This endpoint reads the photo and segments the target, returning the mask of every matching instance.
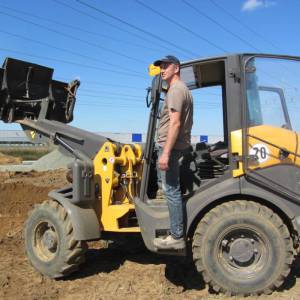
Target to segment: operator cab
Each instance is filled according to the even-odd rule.
[[[226,122],[226,101],[225,78],[225,60],[223,59],[194,62],[188,64],[181,65],[181,80],[183,80],[191,91],[193,98],[193,109],[194,111],[191,146],[184,154],[180,162],[180,167],[181,189],[185,198],[189,198],[201,187],[223,175],[228,169],[228,136]],[[152,156],[147,194],[148,198],[152,199],[156,198],[156,192],[158,188],[157,181],[157,169],[156,165],[157,159],[157,148],[154,144],[154,150]],[[164,98],[162,97],[159,104],[155,129],[157,130],[159,125],[160,111],[163,105]],[[164,82],[162,82],[162,89],[164,89]],[[160,96],[164,96],[163,92]]]

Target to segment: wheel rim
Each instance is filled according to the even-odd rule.
[[[51,222],[47,221],[42,221],[44,222],[41,222],[35,227],[33,244],[33,248],[36,254],[40,260],[47,262],[47,261],[51,261],[56,255],[58,251],[59,245],[58,241],[59,241],[57,232],[56,231],[54,226]]]
[[[218,241],[217,248],[217,256],[220,264],[225,271],[238,278],[244,280],[256,277],[259,272],[264,269],[269,264],[270,252],[271,250],[267,238],[258,229],[251,227],[243,227],[239,226],[239,228],[231,227],[226,230]]]

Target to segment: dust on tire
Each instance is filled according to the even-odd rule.
[[[40,204],[38,204],[30,214],[26,222],[24,232],[26,253],[31,264],[41,273],[52,278],[58,278],[66,276],[72,273],[78,269],[79,265],[83,263],[85,259],[85,254],[87,246],[85,242],[75,240],[73,227],[70,219],[65,209],[58,203],[52,200],[48,200]]]
[[[208,212],[200,222],[195,230],[192,248],[193,252],[193,258],[198,271],[202,273],[204,280],[217,292],[221,292],[230,295],[258,295],[263,293],[269,294],[281,285],[289,273],[294,258],[292,241],[289,231],[278,215],[268,208],[255,202],[243,200],[238,200],[221,204]]]

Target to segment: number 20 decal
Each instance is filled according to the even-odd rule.
[[[253,145],[249,152],[250,155],[254,155],[257,156],[259,164],[260,163],[262,163],[268,160],[269,158],[269,150],[267,146],[263,144],[257,144]]]

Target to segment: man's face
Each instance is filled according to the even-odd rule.
[[[176,74],[179,72],[179,66],[175,64],[169,62],[165,62],[160,65],[162,79],[168,81]]]

